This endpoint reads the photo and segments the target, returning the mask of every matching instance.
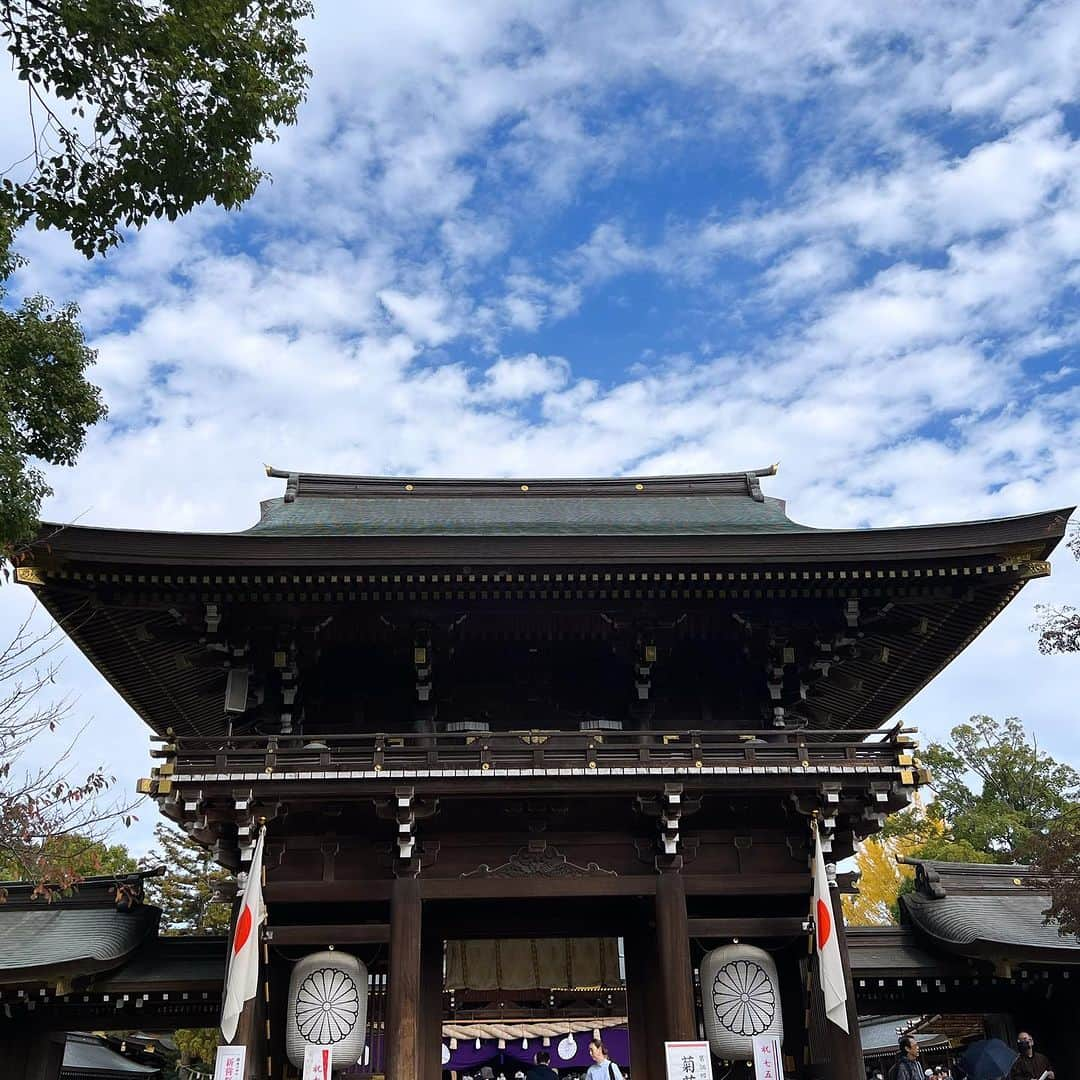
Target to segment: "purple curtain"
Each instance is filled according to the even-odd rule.
[[[448,1068],[459,1072],[480,1067],[485,1064],[513,1066],[511,1074],[519,1064],[526,1066],[535,1060],[535,1053],[544,1048],[551,1054],[553,1067],[560,1070],[567,1068],[584,1068],[593,1063],[588,1053],[588,1043],[592,1036],[591,1031],[575,1033],[578,1050],[574,1057],[567,1061],[558,1057],[557,1045],[562,1036],[551,1036],[551,1045],[545,1048],[541,1038],[529,1038],[527,1048],[522,1048],[521,1039],[507,1040],[506,1050],[498,1050],[497,1040],[481,1040],[480,1049],[476,1048],[475,1040],[465,1041],[459,1039],[457,1049],[452,1051]],[[612,1060],[622,1067],[629,1066],[629,1036],[625,1027],[601,1029],[601,1035]]]
[[[537,1051],[545,1049],[551,1054],[553,1067],[561,1071],[570,1068],[583,1069],[592,1063],[588,1053],[588,1043],[592,1036],[591,1030],[573,1033],[579,1049],[572,1059],[565,1061],[558,1057],[557,1046],[562,1036],[551,1036],[551,1045],[545,1048],[540,1037],[530,1038],[527,1047],[523,1049],[520,1039],[508,1040],[506,1049],[500,1050],[495,1039],[482,1039],[478,1050],[474,1040],[459,1040],[457,1049],[452,1051],[449,1064],[443,1067],[459,1072],[477,1070],[485,1064],[490,1064],[497,1073],[501,1067],[509,1079],[519,1066],[523,1067],[534,1062]],[[603,1040],[611,1058],[621,1067],[629,1067],[629,1036],[626,1027],[600,1028]],[[370,1059],[376,1068],[355,1066],[341,1073],[342,1077],[351,1080],[370,1076],[373,1071],[380,1071],[382,1064],[382,1036],[376,1036],[371,1047]]]

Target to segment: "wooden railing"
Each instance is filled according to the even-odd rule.
[[[734,730],[573,732],[549,730],[485,733],[372,733],[360,734],[246,735],[227,737],[177,737],[152,752],[172,763],[175,775],[226,771],[268,775],[285,771],[405,770],[578,769],[634,767],[775,766],[811,766],[842,765],[911,766],[914,748],[913,729],[897,727],[887,730],[845,730],[738,731]]]

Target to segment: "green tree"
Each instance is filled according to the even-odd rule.
[[[1038,620],[1032,628],[1038,631],[1039,635],[1038,647],[1041,652],[1048,655],[1080,652],[1080,611],[1070,605],[1037,605]],[[1075,527],[1072,532],[1068,545],[1073,554],[1080,560],[1080,527]]]
[[[95,852],[118,820],[131,824],[133,804],[106,798],[114,779],[99,766],[84,774],[77,771],[73,752],[75,738],[48,765],[27,768],[21,759],[31,744],[58,731],[69,718],[71,702],[52,695],[58,669],[50,657],[59,640],[55,627],[42,633],[31,632],[28,619],[5,646],[0,646],[0,860],[4,877],[34,882],[45,896],[71,887],[87,874],[83,851]],[[91,862],[89,872],[99,872]]]
[[[147,869],[162,865],[166,867],[165,876],[147,880],[147,901],[162,908],[162,929],[167,934],[229,934],[231,912],[229,904],[214,899],[221,893],[227,894],[233,887],[232,875],[216,863],[208,850],[191,837],[164,823],[159,823],[155,829],[156,850],[142,859],[142,866]]]
[[[17,559],[19,547],[34,536],[41,500],[51,492],[39,464],[72,465],[82,448],[87,429],[106,414],[97,389],[84,378],[96,355],[87,345],[74,308],[36,295],[11,308],[5,286],[21,262],[12,249],[13,231],[27,222],[68,232],[76,249],[89,257],[120,242],[122,226],[138,228],[154,217],[176,218],[208,200],[232,209],[249,199],[265,175],[251,160],[256,144],[275,139],[278,126],[292,124],[307,87],[306,46],[295,24],[312,13],[311,0],[0,0],[0,33],[18,78],[27,84],[29,153],[0,174],[0,555]]]
[[[890,817],[881,832],[860,844],[855,857],[859,877],[857,894],[843,896],[845,920],[852,925],[889,925],[899,922],[899,898],[914,887],[914,872],[911,866],[897,861],[902,858],[971,862],[993,862],[990,855],[973,847],[969,842],[951,836],[947,825],[939,816],[931,815],[920,801],[911,807]]]
[[[70,234],[76,248],[88,257],[119,242],[121,225],[139,227],[152,217],[175,218],[208,199],[231,209],[248,200],[265,174],[251,161],[256,144],[276,138],[276,128],[294,123],[310,74],[297,22],[312,13],[311,0],[0,0],[0,29],[16,73],[27,85],[28,126],[32,144],[20,178],[9,168],[0,188],[0,208],[19,225],[33,219],[39,228],[57,228]]]
[[[198,1064],[204,1066],[207,1076],[212,1072],[216,1049],[220,1042],[220,1033],[218,1028],[209,1028],[205,1029],[182,1029],[175,1032],[174,1037],[184,1065],[193,1065]]]
[[[1052,901],[1047,916],[1058,921],[1061,934],[1080,935],[1080,807],[1074,806],[1049,825],[1045,831],[1034,838],[1031,845],[1032,859],[1038,877],[1032,884],[1049,891]]]
[[[1080,867],[1080,816],[1072,809],[1080,790],[1080,773],[1041,750],[1015,717],[1001,721],[979,714],[952,729],[947,743],[930,743],[923,760],[931,767],[935,797],[929,805],[918,804],[889,818],[881,832],[861,845],[855,859],[860,875],[860,893],[845,900],[845,915],[852,924],[881,924],[897,921],[899,897],[914,887],[910,868],[896,862],[899,857],[940,861],[973,862],[1035,861],[1057,880],[1055,901],[1063,912],[1080,911],[1076,876],[1069,877],[1069,865]]]
[[[229,904],[216,901],[215,896],[231,889],[234,880],[231,874],[215,863],[209,851],[190,836],[163,822],[155,827],[156,850],[142,860],[144,867],[150,868],[163,864],[167,867],[164,877],[147,880],[147,901],[163,908],[162,927],[165,934],[229,934],[231,911]],[[211,1070],[220,1033],[216,1029],[180,1029],[175,1034],[176,1043],[185,1064],[201,1063]]]
[[[1080,791],[1080,775],[1069,765],[1060,763],[1040,748],[1014,716],[1000,722],[982,714],[952,729],[948,743],[930,745],[924,757],[932,772],[936,796],[927,813],[946,825],[946,843],[967,845],[950,855],[947,847],[931,857],[958,858],[961,850],[983,852],[1002,862],[1030,859],[1032,840],[1071,807]]]
[[[62,865],[78,879],[95,876],[121,876],[133,873],[138,869],[138,865],[125,846],[120,844],[108,844],[100,840],[76,834],[51,837],[38,846],[33,859],[40,860],[39,865]],[[13,859],[6,853],[0,851],[0,878],[8,880],[23,880],[27,870],[22,860]]]
[[[0,552],[17,558],[17,547],[35,533],[41,500],[52,492],[36,462],[71,466],[84,443],[86,430],[106,414],[97,389],[86,380],[85,373],[96,357],[87,345],[73,304],[58,308],[43,296],[30,297],[13,309],[3,305],[7,293],[5,281],[22,261],[11,249],[12,229],[9,221],[0,215]]]

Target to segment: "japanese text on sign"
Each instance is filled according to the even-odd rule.
[[[774,1036],[756,1036],[752,1039],[754,1068],[756,1080],[783,1080],[783,1064],[780,1040]]]
[[[214,1075],[214,1080],[243,1080],[246,1048],[242,1046],[219,1046],[217,1050]]]
[[[331,1074],[333,1066],[332,1057],[332,1049],[328,1047],[312,1045],[306,1045],[305,1052],[303,1074],[303,1080],[331,1080]]]
[[[713,1080],[712,1062],[707,1041],[695,1041],[693,1042],[665,1042],[666,1070],[667,1080]]]

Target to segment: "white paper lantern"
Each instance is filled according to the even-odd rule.
[[[774,1036],[783,1040],[783,1026],[779,981],[775,962],[766,951],[750,945],[734,944],[711,951],[702,961],[700,970],[706,1034],[713,1054],[719,1058],[730,1060],[753,1060],[752,1040],[754,1036]]]
[[[306,1045],[331,1046],[335,1062],[344,1068],[359,1059],[364,1049],[367,1017],[368,973],[365,965],[352,955],[337,951],[323,951],[306,956],[295,965],[290,979],[286,1028],[286,1053],[291,1063],[301,1070]]]

